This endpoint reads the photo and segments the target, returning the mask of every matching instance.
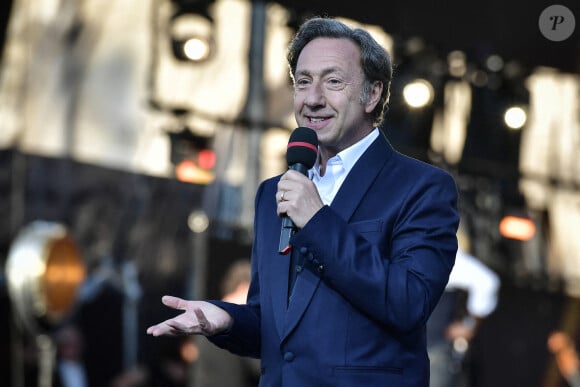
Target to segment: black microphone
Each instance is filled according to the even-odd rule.
[[[308,170],[313,167],[317,159],[318,145],[318,139],[315,131],[306,127],[298,127],[292,133],[288,142],[286,158],[289,169],[298,171],[304,175],[308,176]],[[279,253],[284,255],[289,253],[292,248],[289,242],[297,228],[286,214],[282,219],[282,225],[279,244]]]

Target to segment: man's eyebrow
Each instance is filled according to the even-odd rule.
[[[296,76],[301,75],[311,75],[311,72],[307,70],[298,70],[300,71],[296,71]]]
[[[330,67],[322,70],[321,75],[323,76],[334,73],[339,73],[341,72],[340,68],[336,67]],[[311,71],[306,69],[302,70],[296,71],[296,75],[304,75],[311,76],[313,75]]]

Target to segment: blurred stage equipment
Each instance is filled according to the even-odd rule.
[[[85,268],[77,247],[67,231],[66,227],[60,224],[42,221],[34,221],[20,231],[11,246],[6,263],[6,273],[9,294],[17,314],[26,328],[32,333],[41,333],[58,325],[72,309],[76,300],[77,291],[84,280],[86,275]]]
[[[50,336],[51,331],[55,330],[73,309],[77,297],[77,293],[86,276],[86,270],[78,249],[65,226],[61,224],[43,221],[33,221],[18,233],[9,250],[5,268],[9,295],[15,311],[14,320],[17,328],[24,328],[19,333],[34,337],[38,352],[38,387],[51,387],[56,357],[56,348]],[[25,372],[20,359],[12,358],[14,365],[23,373]]]
[[[214,42],[213,38],[214,30],[214,21],[209,13],[208,8],[214,0],[190,0],[188,1],[174,1],[175,10],[171,18],[169,25],[169,35],[171,38],[171,45],[173,53],[176,59],[183,61],[200,62],[207,60],[211,55],[214,48]]]
[[[180,132],[169,132],[168,135],[170,139],[171,149],[171,162],[175,168],[175,175],[179,181],[197,184],[209,184],[215,179],[215,175],[213,171],[216,161],[216,156],[214,150],[209,147],[211,138],[194,134],[187,127],[183,127]]]
[[[527,207],[540,218],[545,219],[543,227],[544,235],[540,236],[545,246],[542,252],[545,256],[545,266],[551,278],[563,281],[565,293],[574,297],[580,297],[580,240],[577,236],[580,219],[580,164],[578,156],[580,149],[580,77],[576,74],[564,74],[549,68],[537,68],[526,80],[526,85],[530,92],[528,119],[522,134],[519,155],[519,166],[520,174],[519,187],[525,198]]]

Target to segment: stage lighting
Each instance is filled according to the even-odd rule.
[[[8,284],[8,291],[18,317],[30,333],[37,334],[53,329],[61,323],[72,309],[75,303],[78,289],[84,280],[86,271],[78,249],[64,225],[56,223],[37,220],[28,225],[19,232],[10,249],[5,268]]]
[[[210,42],[203,37],[198,36],[190,38],[183,43],[182,50],[186,58],[187,58],[195,62],[202,61],[208,58],[211,51],[210,46]]]
[[[420,108],[424,107],[428,105],[433,101],[434,95],[434,89],[432,85],[427,80],[423,79],[416,79],[405,86],[403,90],[403,94],[405,102],[412,108]]]
[[[213,149],[209,145],[211,138],[197,135],[192,133],[189,128],[185,127],[179,132],[173,132],[169,133],[171,148],[171,161],[175,168],[175,177],[181,181],[196,184],[210,184],[215,178],[213,169],[216,163],[216,155]]]
[[[504,121],[507,126],[512,129],[521,129],[525,124],[527,119],[527,115],[525,110],[521,107],[517,106],[513,106],[508,108],[505,112],[504,117]]]
[[[536,230],[535,223],[530,219],[526,217],[517,216],[509,215],[502,218],[499,225],[499,230],[501,235],[506,238],[518,240],[523,241],[527,241],[532,239],[535,234]]]
[[[171,18],[169,26],[169,34],[171,38],[171,47],[175,58],[181,61],[202,62],[210,58],[214,47],[213,32],[214,34],[214,22],[208,10],[211,1],[183,1],[175,3],[175,10]]]

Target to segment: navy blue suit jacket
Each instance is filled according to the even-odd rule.
[[[288,303],[289,255],[278,254],[281,220],[276,213],[277,176],[262,183],[257,191],[255,202],[254,242],[252,256],[252,279],[247,306],[211,301],[227,310],[235,318],[231,331],[209,338],[214,344],[241,355],[261,358],[262,373],[260,387],[361,386],[429,387],[429,364],[426,350],[425,325],[444,289],[454,262],[457,246],[456,234],[458,222],[456,185],[450,174],[440,169],[401,154],[394,150],[382,134],[371,145],[353,167],[330,206],[324,206],[290,241],[302,258],[303,267],[298,275],[291,298]]]

